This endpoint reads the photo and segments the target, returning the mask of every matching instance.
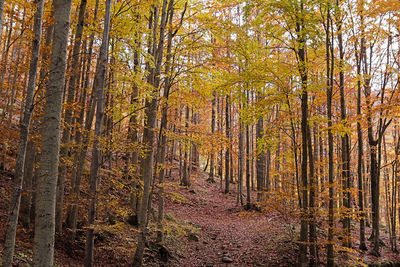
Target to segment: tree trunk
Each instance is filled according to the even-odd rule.
[[[214,90],[213,94],[212,103],[211,123],[211,134],[214,135],[215,131],[216,116],[215,112],[216,100],[216,93]],[[211,182],[214,182],[214,157],[215,153],[213,148],[211,154],[210,159],[210,165],[209,176],[208,180]]]
[[[250,209],[251,201],[251,196],[250,171],[250,138],[249,127],[250,126],[246,125],[246,168],[246,208],[249,209]]]
[[[225,159],[225,187],[224,192],[225,194],[229,193],[230,177],[229,178],[230,170],[230,145],[229,142],[226,146]],[[228,141],[230,137],[230,133],[229,114],[229,106],[230,104],[229,95],[227,95],[226,98],[225,112],[226,134],[226,138]]]
[[[360,221],[360,241],[359,248],[362,250],[367,250],[365,235],[365,219],[366,215],[364,211],[364,192],[363,161],[363,137],[360,120],[358,118],[357,123],[357,129],[358,151],[357,169],[358,185],[358,203],[360,215],[361,216]],[[361,80],[362,79],[358,78],[357,83],[357,116],[361,118]],[[356,53],[357,73],[357,77],[360,77],[361,73],[361,58],[357,52]],[[357,48],[354,50],[357,51]]]
[[[68,106],[65,110],[64,121],[64,129],[62,135],[60,154],[60,162],[58,174],[56,209],[56,232],[61,232],[62,228],[63,218],[64,194],[65,180],[67,165],[68,149],[72,133],[73,115],[73,108]],[[87,0],[81,0],[79,9],[78,22],[76,28],[75,38],[72,52],[71,75],[68,85],[67,94],[67,105],[73,105],[75,93],[79,77],[79,69],[80,71],[79,63],[82,37]]]
[[[316,187],[314,173],[314,159],[312,149],[311,130],[309,124],[307,131],[308,143],[309,165],[309,182],[310,186],[309,199],[309,210],[310,214],[309,231],[310,253],[310,261],[309,266],[318,266],[317,257],[317,240],[316,217],[316,208],[315,201],[316,197],[315,190]]]
[[[260,151],[259,152],[257,148],[256,168],[257,190],[258,192],[257,197],[257,201],[262,201],[265,189],[265,177],[266,159],[265,154],[263,150]],[[260,117],[257,122],[256,127],[256,148],[257,146],[258,148],[257,143],[262,141],[261,140],[263,135],[263,129],[264,125],[263,121],[263,117]]]
[[[3,22],[4,14],[3,16],[4,10],[4,6],[5,0],[0,0],[0,42],[2,38],[3,26]]]
[[[7,72],[7,68],[6,67],[8,62],[9,50],[11,46],[11,39],[13,27],[14,20],[14,16],[12,13],[11,16],[8,27],[6,30],[7,35],[4,43],[4,47],[2,53],[2,71],[0,75],[0,95],[4,94],[3,93],[4,83],[4,79]],[[11,9],[12,10],[14,10],[15,5],[13,2]],[[2,18],[3,20],[3,14],[1,14]],[[5,95],[7,95],[7,91],[6,90]],[[3,2],[3,6],[4,8],[4,4]],[[2,0],[0,0],[0,1],[4,1]]]
[[[182,181],[181,185],[186,186],[190,186],[190,167],[189,169],[190,161],[190,151],[187,150],[191,150],[190,149],[188,144],[185,144],[185,149],[183,167],[183,174]],[[189,120],[190,114],[190,110],[188,106],[186,106],[185,111],[185,123],[186,135],[188,135]]]
[[[334,161],[333,135],[331,130],[332,124],[332,117],[333,75],[334,60],[333,45],[330,38],[332,33],[331,31],[332,27],[332,22],[330,14],[330,4],[327,8],[326,31],[326,60],[327,82],[327,108],[328,130],[328,179],[329,187],[328,220],[328,234],[327,257],[327,267],[334,267],[334,249],[333,244],[334,218]]]
[[[299,253],[299,266],[307,266],[307,245],[306,245],[308,233],[308,189],[307,166],[308,148],[307,144],[308,106],[308,74],[306,58],[306,49],[305,51],[306,42],[304,34],[304,19],[299,18],[296,24],[297,42],[299,47],[296,51],[298,58],[298,68],[301,78],[301,123],[302,145],[301,175],[302,195],[302,211],[301,218],[300,241],[301,242]],[[304,13],[303,6],[301,2],[300,13]]]
[[[276,139],[277,141],[277,145],[275,153],[275,169],[274,186],[275,192],[280,193],[281,193],[280,182],[281,177],[280,168],[280,164],[281,158],[280,160],[281,144],[281,138],[279,129],[277,129]],[[279,105],[277,105],[275,106],[276,110],[276,114],[275,118],[276,120],[279,116]]]
[[[239,128],[238,147],[238,190],[237,194],[238,194],[237,200],[237,204],[243,205],[242,191],[243,183],[243,179],[244,159],[244,130],[243,123],[241,119],[239,117]]]
[[[34,242],[33,261],[35,266],[53,266],[54,244],[55,220],[55,203],[57,179],[57,173],[59,161],[60,129],[63,90],[66,66],[66,58],[68,39],[70,13],[71,9],[71,0],[55,0],[54,7],[54,29],[49,78],[46,90],[46,102],[44,108],[44,116],[42,128],[41,157],[38,172],[36,203],[35,230]]]
[[[351,208],[351,199],[350,186],[351,182],[350,167],[350,145],[349,136],[347,132],[341,137],[341,168],[342,178],[343,200],[344,212],[342,220],[343,229],[345,229],[344,246],[351,248],[351,214],[350,216]],[[345,127],[347,124],[347,118],[345,100],[344,89],[345,85],[344,80],[344,52],[343,48],[342,27],[342,17],[340,7],[340,0],[336,0],[337,24],[337,34],[339,50],[339,83],[340,99],[341,121]]]
[[[222,136],[223,130],[222,122],[223,112],[223,98],[217,98],[217,105],[218,123],[218,131],[220,135],[221,136]],[[220,148],[219,155],[218,174],[220,178],[220,188],[222,191],[223,167],[223,149],[221,145]],[[221,105],[220,103],[221,101]]]
[[[140,230],[138,243],[132,265],[134,267],[142,266],[144,248],[146,243],[147,225],[147,217],[150,194],[150,186],[153,176],[153,169],[154,153],[153,144],[155,135],[153,130],[156,124],[157,108],[157,99],[159,91],[161,67],[164,49],[164,33],[167,21],[167,0],[163,0],[162,8],[162,12],[160,24],[160,32],[158,46],[156,46],[156,34],[153,35],[153,49],[152,49],[155,61],[155,67],[150,69],[148,81],[153,87],[151,97],[151,99],[146,100],[146,112],[147,122],[146,120],[143,136],[143,143],[146,147],[141,162],[141,175],[144,183],[142,199],[139,208],[139,215],[140,219],[139,224],[139,230]],[[154,7],[154,23],[153,34],[156,30],[158,21],[158,7]]]
[[[31,219],[30,215],[31,211],[32,199],[32,193],[34,188],[33,179],[35,164],[37,157],[37,150],[36,145],[33,140],[29,140],[27,145],[25,162],[24,166],[23,189],[26,193],[21,196],[21,203],[20,208],[19,219],[22,225],[26,229],[30,228]]]
[[[72,196],[73,198],[71,206],[68,208],[67,217],[67,225],[70,229],[69,240],[71,241],[75,239],[77,223],[78,209],[78,205],[80,194],[80,186],[84,168],[86,154],[88,149],[89,141],[90,137],[89,133],[92,127],[95,110],[97,102],[97,93],[93,91],[93,87],[88,111],[86,113],[84,127],[81,131],[82,131],[82,138],[81,145],[75,153],[74,158],[74,165],[75,167],[73,171],[71,180],[72,186]],[[87,75],[85,77],[83,88],[85,91],[89,86],[90,78],[88,74],[90,73],[92,59],[94,38],[94,34],[91,34],[89,38],[90,40],[88,51],[88,57],[86,65],[86,71]],[[96,21],[98,12],[99,0],[96,0],[95,8],[94,13],[94,21]],[[79,120],[80,124],[83,124],[84,109],[82,107]],[[85,103],[82,101],[83,105]]]
[[[34,30],[35,35],[32,43],[31,60],[29,74],[29,80],[28,84],[23,117],[20,127],[20,137],[16,164],[12,197],[10,203],[5,241],[5,245],[3,253],[3,266],[12,266],[15,244],[16,233],[18,224],[18,218],[20,206],[23,181],[25,166],[25,159],[27,148],[33,104],[34,92],[36,85],[36,81],[39,58],[42,28],[42,24],[44,0],[38,0],[36,4],[37,8],[35,15]],[[2,10],[4,2],[0,4],[0,23],[2,19]],[[29,219],[29,214],[27,216]]]
[[[157,242],[164,242],[164,230],[163,226],[164,214],[164,179],[166,174],[165,161],[166,163],[167,140],[167,136],[165,132],[167,130],[168,116],[168,99],[170,92],[171,86],[171,75],[170,77],[172,53],[171,55],[173,34],[172,29],[173,10],[174,1],[170,0],[169,2],[167,19],[169,27],[168,32],[167,49],[166,53],[165,72],[167,76],[165,82],[164,91],[164,95],[165,103],[162,110],[162,116],[160,128],[160,134],[159,136],[161,140],[159,147],[161,148],[159,159],[159,162],[161,166],[159,177],[160,188],[158,195],[159,200],[158,211],[158,216],[157,220],[158,226],[157,238]]]
[[[85,266],[88,267],[93,266],[94,231],[93,226],[95,222],[96,210],[96,203],[98,180],[100,165],[100,140],[102,133],[102,128],[104,112],[104,96],[105,80],[107,68],[107,60],[111,13],[111,7],[112,3],[111,0],[106,0],[106,6],[104,22],[104,26],[102,40],[93,88],[94,93],[96,90],[97,98],[96,119],[94,132],[95,136],[93,144],[92,161],[90,171],[90,201],[88,209],[88,228],[86,234],[85,257]]]

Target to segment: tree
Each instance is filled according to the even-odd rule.
[[[100,49],[100,54],[98,59],[95,79],[93,87],[96,92],[97,96],[96,120],[95,125],[95,138],[93,145],[92,159],[90,173],[90,192],[91,196],[88,211],[88,220],[89,226],[86,235],[85,258],[85,267],[93,266],[94,231],[93,226],[95,222],[96,210],[96,198],[100,165],[100,139],[102,134],[102,130],[104,111],[104,96],[105,80],[107,68],[107,59],[109,43],[109,37],[111,14],[111,10],[112,0],[106,0],[106,7],[104,23],[104,27],[102,39],[102,43]]]
[[[31,121],[31,117],[33,109],[33,103],[34,91],[36,86],[36,82],[42,31],[42,24],[44,1],[42,0],[38,0],[36,3],[37,9],[35,15],[34,30],[35,36],[32,42],[31,60],[29,74],[29,78],[25,102],[24,115],[20,127],[20,139],[19,143],[17,161],[15,169],[14,190],[10,204],[9,215],[7,223],[7,229],[5,241],[5,247],[3,253],[3,266],[11,266],[13,261],[16,234],[20,205],[25,165],[25,159],[29,135],[29,130]],[[0,22],[2,19],[2,9],[4,2],[3,0],[0,4],[0,9],[1,15]]]
[[[257,194],[257,200],[260,201],[262,200],[263,193],[261,192],[265,190],[265,179],[266,159],[265,152],[263,151],[258,151],[257,149],[256,169],[257,183],[258,196]],[[261,141],[263,134],[264,122],[263,117],[260,117],[257,122],[256,127],[256,137],[257,143]]]
[[[302,243],[300,246],[300,257],[299,262],[300,266],[306,266],[307,262],[306,258],[307,250],[306,241],[307,243],[308,227],[307,218],[308,208],[308,189],[307,166],[308,151],[307,140],[308,116],[308,79],[306,55],[306,46],[304,18],[304,3],[301,1],[297,7],[298,12],[296,15],[296,32],[297,36],[296,41],[296,49],[295,51],[298,58],[298,69],[301,80],[301,125],[302,147],[301,175],[302,187],[302,215],[300,235],[300,240]]]
[[[68,155],[69,145],[72,133],[73,112],[73,108],[66,108],[64,118],[64,130],[62,134],[62,143],[60,151],[60,156],[62,164],[60,164],[58,177],[57,188],[56,217],[56,231],[61,233],[63,220],[63,215],[65,178],[67,166],[67,162],[66,158]],[[74,101],[75,93],[80,70],[79,66],[81,46],[84,25],[85,13],[87,4],[87,0],[82,0],[79,9],[78,21],[75,34],[75,38],[72,53],[72,60],[71,67],[72,73],[69,80],[67,94],[67,104],[72,105]]]
[[[346,131],[341,138],[341,172],[342,176],[343,198],[344,214],[342,220],[343,228],[345,229],[346,235],[344,239],[344,246],[351,248],[351,222],[350,218],[351,206],[351,195],[350,190],[351,184],[350,161],[350,140],[349,136]],[[342,23],[342,14],[339,0],[336,0],[336,10],[337,35],[339,51],[339,61],[338,65],[339,73],[339,82],[340,100],[341,120],[345,127],[347,126],[347,116],[345,98],[345,92],[344,61],[343,34]]]
[[[327,256],[327,267],[334,267],[334,251],[333,242],[334,220],[334,156],[333,154],[334,150],[333,146],[332,121],[332,106],[333,88],[334,54],[334,50],[333,46],[332,37],[333,32],[332,29],[331,6],[328,4],[326,8],[326,27],[325,25],[326,39],[325,43],[326,45],[326,91],[327,106],[328,132],[328,177],[329,199],[328,204],[329,208],[328,219],[328,233]]]
[[[154,48],[149,50],[153,56],[155,61],[154,66],[149,67],[150,70],[148,78],[148,83],[152,86],[151,99],[146,99],[146,111],[145,111],[147,119],[143,135],[143,142],[146,146],[145,151],[140,164],[141,172],[141,176],[144,182],[143,193],[139,208],[139,228],[140,226],[139,240],[134,257],[132,266],[142,266],[143,257],[143,253],[146,241],[147,227],[148,220],[147,219],[148,208],[150,197],[150,184],[153,177],[153,164],[154,150],[152,146],[155,134],[153,128],[155,128],[157,107],[157,99],[159,91],[161,66],[164,50],[164,34],[168,16],[167,17],[168,2],[167,0],[163,0],[161,12],[160,31],[159,38],[157,44],[157,36],[155,33],[151,42],[154,46]],[[151,13],[150,26],[149,28],[155,30],[157,28],[158,22],[158,6],[154,6]]]
[[[48,83],[46,89],[46,102],[44,108],[44,115],[41,146],[42,153],[39,165],[38,174],[36,202],[35,230],[34,245],[34,265],[39,266],[53,266],[54,244],[55,218],[55,201],[57,178],[57,172],[59,161],[59,144],[62,100],[66,63],[67,41],[69,30],[69,26],[71,6],[71,0],[54,0],[54,31],[51,55],[50,71]]]

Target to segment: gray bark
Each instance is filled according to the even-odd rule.
[[[56,231],[60,233],[62,229],[63,215],[65,178],[67,166],[66,159],[68,156],[68,146],[70,142],[72,131],[72,124],[73,120],[72,113],[73,109],[69,107],[65,109],[64,122],[64,128],[62,136],[60,154],[61,163],[59,167],[58,177],[56,211]],[[68,83],[67,96],[67,104],[70,105],[74,102],[74,98],[78,80],[79,78],[79,63],[82,37],[84,25],[84,20],[87,0],[81,0],[79,10],[78,21],[76,29],[75,38],[72,53],[72,58],[71,69],[72,73]]]
[[[35,266],[53,266],[54,244],[55,220],[55,204],[57,177],[57,172],[59,161],[59,154],[61,113],[64,82],[66,66],[67,41],[68,37],[71,6],[71,0],[55,0],[54,5],[54,28],[53,43],[51,55],[50,72],[46,93],[46,102],[44,108],[44,117],[42,127],[41,156],[38,173],[36,204],[35,230],[34,243],[34,254],[33,261]]]
[[[21,196],[21,203],[20,208],[19,219],[22,225],[25,229],[29,229],[31,220],[30,214],[31,212],[32,199],[33,183],[33,179],[35,164],[37,157],[37,150],[36,145],[33,140],[29,140],[27,145],[25,162],[24,166],[23,191],[26,193]]]
[[[20,127],[20,136],[17,159],[15,170],[14,188],[10,204],[5,241],[5,245],[3,253],[3,266],[12,266],[15,244],[16,233],[18,222],[18,218],[21,199],[21,194],[23,182],[25,159],[28,141],[33,104],[34,91],[36,86],[36,81],[39,58],[42,28],[42,23],[44,0],[38,0],[36,4],[37,6],[37,10],[35,15],[34,30],[35,36],[32,42],[31,63],[30,62],[29,78],[25,103],[23,119],[22,119]],[[0,4],[0,8],[2,9],[2,4]]]

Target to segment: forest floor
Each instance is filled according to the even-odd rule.
[[[178,248],[177,253],[179,266],[226,266],[229,262],[230,266],[293,266],[296,261],[296,246],[293,241],[295,237],[291,223],[273,215],[267,216],[257,211],[245,211],[242,207],[237,205],[236,194],[223,194],[219,182],[212,184],[206,181],[208,176],[204,173],[197,173],[197,179],[193,181],[190,189],[182,188],[177,192],[187,199],[179,203],[167,201],[166,207],[167,217],[171,214],[180,221],[184,221],[195,227],[195,232],[187,236],[188,241],[184,240]],[[234,183],[231,187],[237,187]]]
[[[232,184],[232,193],[223,194],[218,179],[215,184],[207,182],[208,175],[203,172],[194,172],[191,188],[179,186],[177,179],[168,179],[165,184],[165,229],[166,233],[165,244],[161,246],[151,241],[155,239],[155,224],[150,222],[150,231],[149,244],[145,251],[144,266],[205,266],[295,266],[297,259],[298,245],[295,241],[298,237],[298,222],[277,212],[261,212],[254,210],[246,211],[242,206],[237,204],[236,195],[236,184]],[[135,246],[134,228],[127,225],[132,236],[126,233],[124,238],[111,233],[107,235],[99,235],[96,241],[95,266],[130,266]],[[83,266],[84,248],[84,234],[72,245],[65,243],[63,237],[66,233],[57,236],[55,256],[56,266]],[[19,227],[16,249],[16,266],[27,266],[31,263],[32,255],[33,234],[31,230],[25,230]],[[2,251],[5,231],[5,226],[7,215],[7,200],[10,194],[12,176],[8,173],[1,173],[0,178],[0,251]],[[354,256],[362,262],[400,262],[399,254],[391,253],[388,241],[383,239],[387,246],[382,248],[382,257],[378,259],[372,256],[367,252],[361,252],[356,250],[357,243],[354,243]],[[321,245],[320,250],[320,260],[325,262],[324,249]],[[252,191],[253,199],[257,196]],[[383,231],[382,237],[388,235]],[[175,170],[172,176],[177,177]],[[157,208],[155,201],[153,207]],[[154,216],[153,212],[150,217]]]

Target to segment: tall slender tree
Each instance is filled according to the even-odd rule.
[[[69,144],[71,139],[73,123],[73,108],[66,108],[64,118],[64,129],[62,135],[60,154],[61,163],[59,167],[59,172],[58,176],[57,189],[56,216],[56,231],[60,233],[62,229],[63,217],[64,195],[66,169],[67,171],[67,160]],[[67,104],[72,105],[74,101],[77,84],[78,84],[79,72],[80,55],[83,31],[87,0],[82,0],[79,7],[78,22],[76,28],[75,36],[72,53],[71,71],[71,75],[69,79],[67,91]]]
[[[66,59],[70,18],[71,4],[72,0],[54,0],[54,30],[51,54],[51,58],[49,79],[46,88],[46,102],[44,108],[44,116],[42,128],[41,155],[38,172],[37,189],[35,210],[36,214],[35,219],[34,254],[33,261],[35,266],[53,266],[54,246],[55,220],[55,204],[57,177],[57,173],[59,161],[60,130],[61,118],[62,101],[66,64]]]
[[[93,143],[92,161],[90,171],[90,203],[88,209],[88,222],[89,226],[86,233],[85,260],[85,266],[88,267],[93,266],[94,231],[93,226],[95,222],[96,210],[96,203],[98,180],[100,165],[100,139],[102,134],[102,130],[104,113],[104,92],[107,67],[107,63],[109,42],[109,38],[111,14],[111,10],[112,0],[106,0],[106,8],[105,13],[103,34],[97,66],[95,78],[93,86],[94,90],[93,90],[97,95],[96,119],[94,132],[95,134],[95,139]]]
[[[15,170],[14,188],[12,197],[10,203],[5,242],[5,247],[3,251],[3,266],[7,267],[12,265],[15,245],[16,232],[17,228],[19,211],[20,209],[21,195],[25,166],[24,167],[30,129],[31,119],[33,108],[34,91],[36,87],[36,80],[39,60],[39,56],[42,32],[42,20],[43,16],[44,0],[39,0],[35,2],[37,7],[35,15],[34,30],[35,37],[32,41],[31,60],[29,74],[29,78],[25,101],[24,112],[20,127],[20,136],[17,160]],[[0,3],[0,11],[2,14],[2,6],[4,2]],[[2,20],[2,15],[0,21]]]

